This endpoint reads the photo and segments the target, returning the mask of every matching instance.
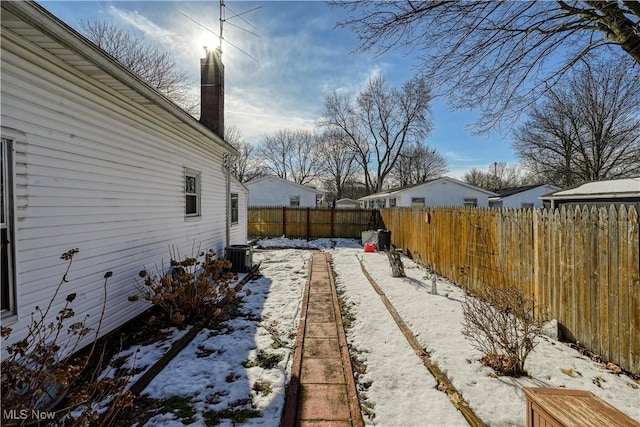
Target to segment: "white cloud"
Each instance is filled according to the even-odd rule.
[[[165,44],[170,43],[174,40],[176,34],[173,32],[157,25],[141,14],[137,11],[129,11],[118,8],[114,6],[109,6],[109,13],[114,17],[123,23],[133,27],[144,34],[145,38],[148,39]]]

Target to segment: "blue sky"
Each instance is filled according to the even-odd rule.
[[[258,144],[264,136],[280,129],[312,128],[322,113],[322,102],[325,95],[335,90],[350,95],[358,94],[372,75],[382,75],[393,85],[399,86],[413,76],[417,62],[409,52],[394,51],[383,55],[353,53],[358,43],[349,29],[335,29],[335,24],[344,17],[345,11],[339,8],[332,9],[322,1],[226,1],[226,15],[228,22],[224,27],[225,38],[258,60],[258,62],[223,41],[223,61],[225,65],[225,122],[239,128],[247,141]],[[143,36],[160,47],[173,53],[178,64],[194,78],[194,93],[199,94],[199,59],[204,56],[204,44],[213,47],[219,45],[216,37],[183,15],[189,17],[217,33],[219,29],[219,3],[214,1],[38,1],[41,5],[72,27],[78,28],[79,20],[106,20]],[[475,167],[485,170],[492,162],[516,163],[509,138],[498,134],[482,138],[475,137],[465,128],[477,119],[479,113],[471,111],[451,111],[442,99],[432,102],[432,119],[434,130],[426,142],[441,152],[449,162],[449,176],[460,178],[468,169]],[[233,25],[258,33],[259,37],[237,28]],[[261,8],[243,14],[256,6]],[[234,12],[243,16],[233,18]]]

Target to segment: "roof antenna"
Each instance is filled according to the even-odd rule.
[[[181,12],[178,12],[183,16],[196,24],[219,38],[219,44],[218,49],[221,55],[222,51],[222,42],[224,41],[228,44],[255,61],[259,63],[259,60],[228,40],[223,35],[224,25],[225,23],[248,33],[257,37],[261,37],[259,34],[228,21],[234,18],[239,18],[255,30],[255,27],[241,15],[243,15],[261,8],[263,6],[258,6],[243,12],[237,13],[232,10],[226,5],[224,0],[219,0],[219,34],[192,18]],[[227,18],[226,14],[227,8],[233,15]]]
[[[222,53],[223,30],[223,26],[225,21],[225,5],[224,0],[220,0],[219,3],[219,24],[220,28],[219,33],[219,49],[221,55]]]

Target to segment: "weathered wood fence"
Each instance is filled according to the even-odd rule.
[[[385,225],[391,232],[392,243],[432,270],[466,287],[473,288],[489,283],[516,286],[530,292],[535,298],[541,314],[550,319],[555,318],[561,323],[563,332],[605,358],[636,373],[640,372],[640,248],[638,212],[632,207],[612,208],[579,208],[555,210],[503,210],[447,208],[393,208],[380,210]]]
[[[279,237],[284,235],[291,238],[318,238],[323,237],[360,238],[362,231],[374,228],[379,228],[381,221],[379,211],[370,209],[345,209],[323,208],[291,207],[248,207],[248,236]]]

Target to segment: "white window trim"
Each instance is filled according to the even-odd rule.
[[[183,183],[184,199],[184,212],[186,220],[195,220],[200,219],[202,215],[201,206],[202,191],[201,172],[188,168],[184,168]],[[187,213],[187,195],[195,195],[196,199],[196,213]],[[186,177],[195,177],[196,185],[195,193],[186,193]]]
[[[301,205],[301,196],[299,195],[290,195],[289,198],[289,206],[292,207],[300,207]],[[292,204],[294,198],[297,198],[297,205]]]
[[[464,207],[477,207],[478,205],[478,199],[476,198],[464,198]]]
[[[237,225],[239,222],[240,204],[239,193],[236,193],[232,192],[230,196],[230,223],[233,225]],[[233,201],[235,195],[236,205],[236,209],[235,207],[236,215],[236,219],[234,222],[233,217],[233,212],[234,210],[233,205]]]

